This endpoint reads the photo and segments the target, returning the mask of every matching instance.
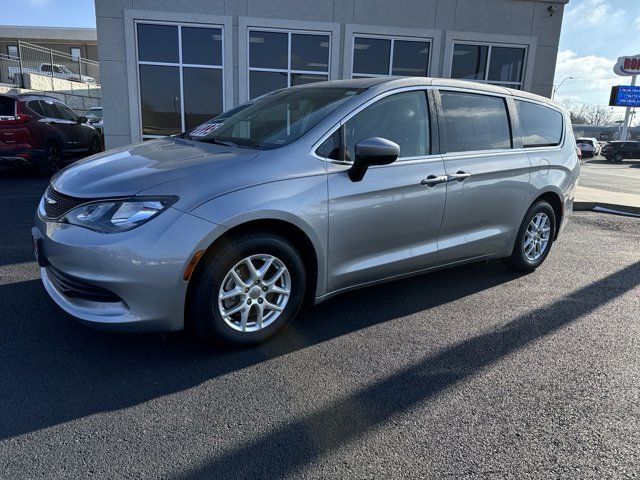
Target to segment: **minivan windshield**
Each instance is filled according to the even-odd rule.
[[[192,140],[259,149],[275,149],[289,144],[295,141],[348,100],[361,93],[363,89],[327,87],[306,88],[281,90],[257,99],[254,103],[225,119],[222,125],[203,136],[193,136]]]

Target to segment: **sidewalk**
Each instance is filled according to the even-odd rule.
[[[610,211],[614,213],[628,214],[636,216],[640,216],[640,194],[635,194],[615,192],[607,190],[578,186],[576,192],[574,203],[574,210],[599,210]]]

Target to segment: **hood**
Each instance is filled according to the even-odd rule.
[[[53,188],[59,192],[71,196],[83,198],[116,197],[133,195],[155,186],[187,177],[207,173],[251,160],[261,152],[253,150],[246,150],[199,142],[188,141],[178,138],[163,138],[102,153],[76,163],[58,173],[51,181]]]

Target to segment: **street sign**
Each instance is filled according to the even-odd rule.
[[[612,87],[609,106],[634,107],[640,107],[640,86],[635,86],[621,85]]]
[[[615,73],[620,76],[631,76],[635,75],[640,74],[640,55],[633,56],[627,56],[619,57],[616,63],[613,68],[614,72]]]

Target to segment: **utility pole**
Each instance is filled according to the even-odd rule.
[[[626,107],[625,117],[622,131],[621,138],[622,141],[626,141],[628,138],[628,133],[629,123],[631,115],[631,107]],[[631,81],[631,86],[635,86],[636,84],[637,75],[633,75]]]

